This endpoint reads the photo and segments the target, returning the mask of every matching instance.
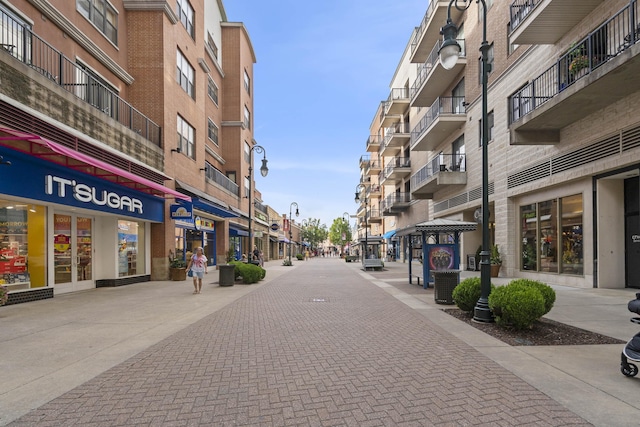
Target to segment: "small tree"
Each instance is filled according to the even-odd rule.
[[[351,230],[348,223],[343,217],[334,219],[333,223],[329,231],[329,238],[331,243],[338,246],[342,247],[342,251],[344,252],[344,247],[347,243],[351,242],[352,236]]]

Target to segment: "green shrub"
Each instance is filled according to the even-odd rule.
[[[262,279],[263,275],[263,269],[259,266],[252,264],[244,264],[241,268],[241,272],[243,280],[243,283],[248,284],[257,283]]]
[[[534,287],[539,290],[544,300],[545,310],[544,315],[551,311],[556,299],[556,294],[554,290],[548,285],[544,283],[538,281],[526,279],[516,279],[510,282],[510,284],[517,283],[522,285]]]
[[[286,257],[283,261],[282,265],[285,266],[292,266],[292,262],[287,258]]]
[[[234,278],[237,279],[242,276],[242,266],[246,264],[245,263],[241,261],[232,261],[227,264],[233,265],[235,266],[234,273]]]
[[[461,281],[454,289],[452,295],[454,301],[461,310],[469,312],[474,310],[477,302],[481,295],[481,279],[478,277],[471,277]],[[496,287],[491,284],[491,291]]]
[[[304,260],[304,255],[300,254],[297,254],[296,257],[297,260]]]
[[[495,316],[496,322],[502,326],[512,326],[518,330],[530,328],[536,320],[540,318],[544,314],[545,306],[545,302],[541,292],[537,287],[518,283],[511,283],[508,285],[500,287],[493,290],[489,296],[489,307]]]

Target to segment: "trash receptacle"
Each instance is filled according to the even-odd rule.
[[[452,293],[455,287],[458,285],[460,272],[459,270],[437,270],[432,272],[434,276],[434,298],[436,303],[441,304],[454,304]]]
[[[219,265],[219,286],[233,286],[235,281],[235,265]]]

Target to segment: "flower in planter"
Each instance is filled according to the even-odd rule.
[[[585,55],[580,55],[578,56],[577,56],[570,62],[569,67],[569,71],[574,74],[578,73],[581,70],[588,67],[589,65],[589,61],[587,56]]]

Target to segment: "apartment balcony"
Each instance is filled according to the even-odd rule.
[[[395,123],[402,121],[402,116],[399,112],[395,114],[386,112],[387,106],[386,108],[387,101],[382,101],[379,109],[380,111],[380,125],[383,127],[387,127]]]
[[[364,175],[370,176],[377,175],[381,172],[382,168],[381,161],[377,155],[375,159],[371,159],[369,155],[363,155],[360,159],[360,167]]]
[[[434,151],[436,147],[456,130],[465,125],[467,119],[465,107],[464,97],[440,97],[432,104],[411,132],[411,151]]]
[[[460,73],[466,65],[465,43],[465,39],[456,39],[461,48],[457,62],[451,70],[447,70],[441,65],[438,53],[443,41],[438,40],[424,63],[420,66],[415,80],[410,89],[410,107],[429,107],[443,92],[444,88],[451,86]]]
[[[400,183],[407,176],[411,173],[411,165],[410,158],[406,157],[395,157],[387,162],[384,170],[380,176],[380,185],[394,185]]]
[[[455,185],[467,185],[466,158],[464,154],[439,154],[430,161],[411,177],[410,186],[411,196],[415,199],[432,199],[435,192],[448,186]]]
[[[561,129],[613,104],[635,92],[640,90],[640,42],[640,29],[632,31],[628,28],[638,28],[638,3],[634,1],[591,32],[583,39],[571,45],[571,49],[563,55],[544,72],[508,98],[510,142],[513,145],[522,145],[551,144],[560,142],[560,133]]]
[[[405,122],[399,122],[385,129],[385,136],[382,142],[380,152],[380,156],[388,157],[397,155],[407,143],[410,139],[410,132],[409,123]]]
[[[366,196],[370,199],[378,199],[382,197],[382,195],[381,186],[377,184],[372,184],[367,188],[366,192]]]
[[[36,34],[16,20],[0,5],[0,61],[5,62],[19,72],[21,67],[9,58],[11,57],[25,65],[25,69],[40,74],[46,78],[43,88],[51,91],[51,96],[40,90],[39,97],[49,96],[49,103],[61,102],[57,99],[53,99],[53,88],[60,88],[75,95],[79,103],[83,102],[92,107],[92,111],[96,122],[93,127],[109,126],[110,118],[126,129],[131,130],[156,146],[161,146],[161,128],[104,84],[96,77]],[[68,111],[69,121],[73,118],[74,111]],[[72,127],[73,122],[64,123]],[[100,139],[97,135],[89,135]],[[19,80],[24,80],[24,74]],[[28,93],[21,93],[26,97]]]
[[[395,216],[408,209],[411,203],[411,194],[403,192],[395,192],[385,198],[382,208],[382,216]]]
[[[602,4],[604,0],[515,0],[510,4],[511,42],[517,44],[554,44],[578,24],[597,7]]]
[[[378,208],[370,208],[368,212],[367,219],[369,223],[382,223],[383,218],[381,212]]]
[[[368,152],[372,152],[376,153],[379,152],[380,147],[382,142],[382,137],[378,135],[370,135],[366,142],[366,151]]]
[[[392,115],[397,115],[405,113],[409,107],[409,88],[392,88],[390,94],[388,98],[384,105],[384,110],[385,114]]]
[[[429,5],[423,18],[420,24],[415,30],[412,37],[410,62],[415,63],[421,63],[426,60],[434,43],[440,39],[440,29],[446,23],[447,17],[447,11],[450,1],[445,1],[431,0]],[[463,12],[452,6],[451,11],[451,17],[454,22],[458,22]]]

